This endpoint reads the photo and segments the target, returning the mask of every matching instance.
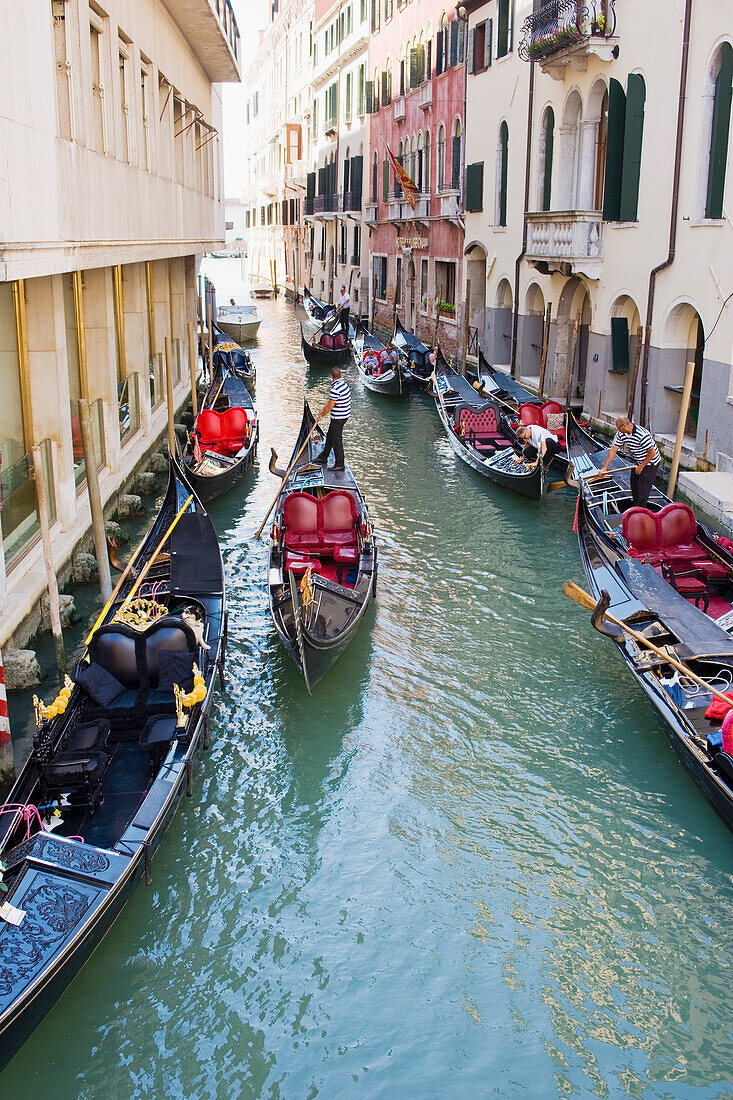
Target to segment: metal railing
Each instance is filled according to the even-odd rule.
[[[468,331],[467,354],[478,356],[479,350],[479,329],[469,326]]]
[[[546,5],[531,14],[525,21],[522,28],[522,36],[518,49],[519,56],[526,61],[541,60],[565,49],[585,39],[610,37],[614,35],[616,27],[615,0],[551,0]]]
[[[324,194],[322,195],[316,195],[313,199],[313,214],[337,212],[339,205],[339,198],[341,197],[336,194]]]
[[[360,211],[362,206],[362,190],[356,191],[348,191],[343,194],[343,211]]]

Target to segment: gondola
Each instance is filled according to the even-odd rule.
[[[335,314],[335,308],[333,304],[328,304],[319,299],[311,293],[308,287],[304,286],[303,291],[303,307],[310,321],[317,325],[321,325]]]
[[[339,366],[346,361],[350,353],[348,341],[345,333],[341,332],[339,325],[334,333],[321,327],[313,338],[313,342],[306,341],[301,324],[301,345],[303,355],[310,367],[321,369],[330,369],[334,366]],[[326,344],[321,343],[326,338]],[[338,346],[334,347],[335,342]]]
[[[437,410],[452,449],[465,463],[484,476],[503,487],[530,499],[539,500],[544,493],[544,475],[541,462],[533,467],[523,462],[517,464],[514,460],[520,449],[515,430],[505,410],[494,400],[481,396],[467,380],[450,366],[438,348],[435,370],[437,389],[434,395]]]
[[[213,342],[212,365],[222,371],[226,369],[235,374],[253,391],[256,383],[256,369],[248,352],[232,339],[218,324],[214,323],[213,328]]]
[[[208,745],[208,720],[216,673],[223,670],[225,631],[224,569],[214,528],[177,463],[172,460],[168,489],[159,515],[91,635],[85,653],[52,706],[36,701],[37,728],[32,751],[0,811],[0,856],[7,890],[0,928],[0,1066],[6,1064],[74,978],[119,915],[141,877],[151,878],[151,861],[185,793],[192,794],[193,761],[201,745]]]
[[[244,382],[237,373],[223,366],[224,360],[215,358],[213,377],[183,452],[183,459],[188,477],[200,500],[207,502],[225,493],[239,483],[254,463],[257,451],[259,427],[252,397]]]
[[[359,322],[352,343],[353,358],[364,386],[373,392],[391,396],[403,396],[402,370],[400,359],[405,357],[398,352],[392,353],[383,342],[367,329],[363,322]],[[367,363],[371,353],[373,364]]]
[[[413,333],[408,330],[401,324],[399,317],[395,314],[395,323],[392,344],[405,354],[406,362],[403,372],[405,379],[413,385],[425,389],[430,385],[430,378],[432,370],[432,365],[429,360],[432,349],[425,344]]]
[[[314,463],[325,439],[318,426],[289,476],[276,468],[274,451],[270,470],[284,478],[272,526],[269,571],[269,604],[276,631],[301,674],[310,693],[350,644],[376,590],[377,546],[364,499],[349,468],[340,472]],[[306,401],[302,422],[291,460],[291,465],[314,425],[314,418]]]
[[[577,526],[581,558],[592,595],[601,604],[593,622],[602,634],[610,632],[624,664],[649,700],[663,726],[672,749],[729,828],[733,829],[733,758],[721,751],[721,717],[707,717],[714,697],[678,675],[664,659],[603,623],[599,612],[605,608],[619,620],[627,622],[658,647],[726,694],[733,685],[733,639],[725,626],[733,600],[733,557],[686,505],[670,501],[658,488],[653,489],[646,508],[631,507],[630,474],[622,457],[617,455],[605,476],[589,480],[601,468],[608,453],[569,416],[568,447],[579,496]]]
[[[525,404],[531,404],[542,405],[543,399],[532,393],[504,371],[498,369],[489,364],[479,347],[478,364],[478,382],[482,383],[487,396],[497,396],[515,407]]]

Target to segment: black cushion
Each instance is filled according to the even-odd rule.
[[[140,749],[144,752],[151,751],[154,746],[164,744],[171,741],[176,734],[176,717],[161,717],[149,719],[140,737]]]
[[[143,639],[147,680],[146,686],[153,688],[159,686],[160,667],[162,654],[166,651],[188,655],[192,664],[196,648],[195,634],[184,622],[176,623],[168,619],[162,620],[147,632]],[[172,684],[169,688],[160,690],[172,690]]]
[[[78,727],[70,736],[66,752],[72,751],[77,754],[105,748],[110,734],[110,722],[103,720]]]
[[[84,785],[86,780],[93,785],[97,784],[101,779],[106,769],[108,761],[107,753],[101,752],[80,752],[68,751],[60,754],[44,771],[43,780],[47,787],[61,788]]]
[[[106,669],[93,660],[89,665],[83,666],[77,670],[76,678],[87,693],[97,704],[103,707],[109,706],[124,690],[124,686]]]
[[[158,689],[163,692],[173,692],[174,684],[178,684],[181,689],[189,693],[193,688],[193,653],[168,650],[160,650],[159,655],[159,666]]]
[[[136,688],[141,685],[136,656],[136,634],[132,629],[124,624],[113,623],[99,629],[93,637],[89,647],[89,655],[92,662],[102,665],[104,669],[110,673],[126,688]]]

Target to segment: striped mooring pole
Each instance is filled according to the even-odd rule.
[[[6,691],[4,679],[4,668],[1,651],[0,654],[0,788],[14,779],[14,768],[13,753]]]

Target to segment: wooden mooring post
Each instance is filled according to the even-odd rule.
[[[102,600],[104,604],[111,598],[112,590],[110,568],[104,526],[104,519],[99,482],[99,475],[96,456],[89,403],[86,399],[80,398],[78,402],[79,415],[92,524],[92,528]]]
[[[690,404],[695,367],[695,363],[692,361],[687,364],[682,397],[678,427],[670,473],[667,495],[672,499],[674,495],[678,475],[680,458],[686,422]]]
[[[39,518],[47,583],[51,629],[54,642],[57,667],[62,681],[66,671],[66,656],[60,617],[60,602],[51,541],[47,488],[40,445],[33,445],[32,452]]]
[[[194,420],[197,415],[197,356],[193,322],[189,321],[187,326],[188,330],[189,358],[189,362],[191,378],[192,408]]]
[[[172,350],[170,337],[165,336],[165,373],[168,432],[168,441],[171,455],[175,456],[176,450],[175,422],[174,411],[172,364]]]

